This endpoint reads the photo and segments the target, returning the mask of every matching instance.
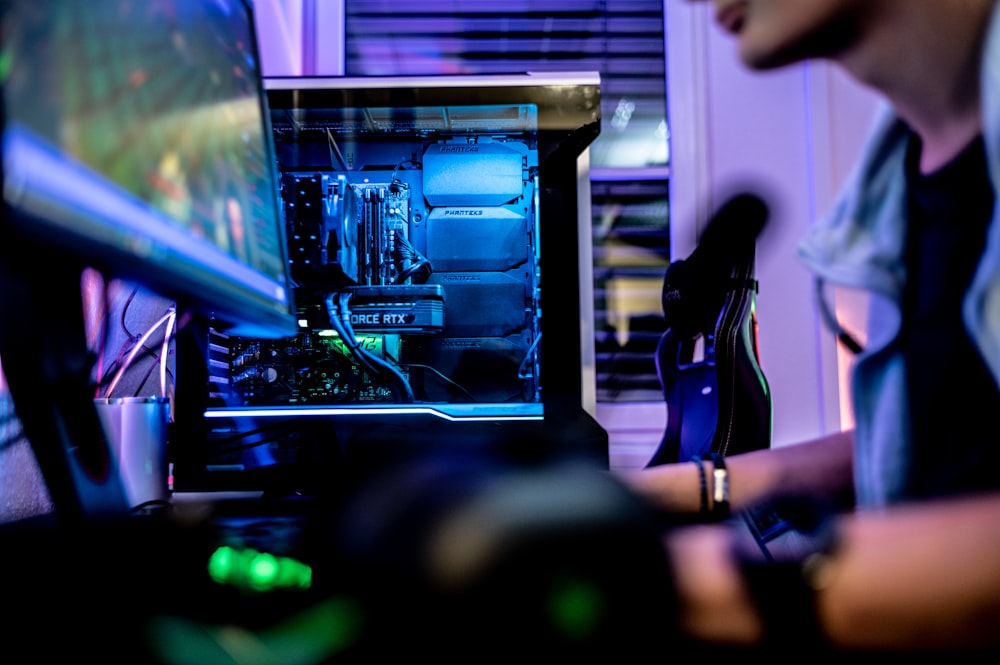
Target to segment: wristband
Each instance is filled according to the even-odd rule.
[[[719,521],[728,517],[730,510],[728,470],[722,455],[715,452],[709,452],[701,458],[711,461],[713,465],[712,480],[712,500],[710,512],[711,516]]]
[[[694,456],[690,461],[694,463],[698,469],[700,485],[700,507],[699,514],[704,515],[709,514],[709,501],[707,475],[704,467],[702,458],[698,456]]]

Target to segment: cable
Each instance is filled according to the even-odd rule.
[[[471,401],[476,402],[478,401],[474,395],[467,389],[435,368],[429,365],[418,363],[406,363],[406,366],[412,368],[421,368],[429,371],[440,378],[443,381],[460,391],[470,399]]]
[[[823,292],[823,280],[817,277],[814,282],[819,309],[824,322],[836,335],[839,341],[849,350],[855,354],[860,354],[863,350],[863,345],[845,329],[842,327],[834,314],[830,309]]]
[[[144,348],[145,343],[160,326],[173,321],[175,313],[172,307],[168,312],[154,323],[139,339],[126,359],[120,365],[115,376],[109,385],[105,393],[105,397],[110,397],[115,388],[119,382],[139,351]],[[165,335],[165,339],[169,339],[169,336]]]
[[[110,363],[106,369],[100,369],[97,374],[98,380],[97,396],[100,396],[100,387],[107,382],[107,378],[111,372],[121,367],[128,352],[133,349],[133,345],[137,337],[129,328],[126,321],[129,308],[138,294],[138,288],[133,288],[121,307],[119,317],[119,327],[125,337],[119,348],[114,361]],[[103,356],[107,343],[106,338],[101,344],[100,352]],[[109,301],[105,308],[108,316],[112,308]],[[143,380],[143,384],[148,379],[149,373]],[[153,353],[151,349],[146,348],[148,352]],[[154,359],[158,359],[154,353]]]
[[[133,288],[122,307],[119,319],[120,327],[129,339],[133,339],[135,336],[129,329],[126,322],[126,315],[132,303],[138,294],[138,288]]]
[[[350,321],[350,311],[348,305],[351,294],[348,292],[338,293],[338,310],[340,314],[340,322],[347,337],[354,342],[353,351],[365,366],[376,375],[387,376],[393,385],[397,387],[397,395],[406,403],[413,403],[415,398],[412,388],[407,380],[397,369],[387,362],[370,353],[359,344]]]
[[[426,283],[433,272],[433,268],[429,260],[418,252],[400,231],[394,229],[395,262],[397,267],[400,271],[395,280],[395,284],[401,284],[412,278],[412,282],[418,284]],[[409,260],[411,264],[404,269],[400,266]]]
[[[148,381],[154,370],[157,369],[159,358],[154,355],[154,363],[149,366],[146,371],[141,380],[137,382],[137,384],[132,396],[135,397],[139,397],[145,385]]]
[[[350,314],[348,303],[351,294],[347,292],[327,295],[326,301],[328,312],[328,316],[335,330],[357,359],[371,372],[375,375],[389,378],[397,390],[397,396],[406,403],[415,403],[415,398],[412,388],[406,379],[395,367],[365,350],[358,341],[350,323]],[[334,296],[338,298],[334,304]]]
[[[160,361],[160,379],[161,397],[168,398],[167,389],[167,360],[169,352],[169,345],[176,320],[176,308],[172,306],[168,311],[168,317],[163,339]]]
[[[533,373],[527,369],[530,362],[540,342],[542,333],[538,333],[525,353],[525,355],[518,369],[518,378],[522,380],[532,378]]]

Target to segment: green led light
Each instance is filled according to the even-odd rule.
[[[602,618],[603,610],[603,595],[597,585],[590,581],[578,579],[568,579],[563,581],[550,593],[548,606],[550,617],[556,628],[566,635],[578,639],[586,636],[594,631]]]
[[[312,577],[311,567],[291,557],[280,557],[267,553],[263,553],[251,548],[238,549],[228,546],[221,546],[214,551],[208,562],[208,573],[215,582],[257,592],[264,592],[280,589],[298,588],[305,589],[311,587]]]
[[[250,586],[256,589],[265,591],[275,588],[279,572],[279,563],[276,557],[267,553],[259,553],[250,560],[248,571],[248,577]]]
[[[233,567],[234,550],[227,546],[223,546],[216,549],[209,560],[208,570],[210,575],[213,580],[219,583],[225,583],[229,578],[232,573]]]

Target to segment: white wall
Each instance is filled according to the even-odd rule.
[[[256,26],[264,76],[342,75],[344,71],[344,0],[254,0]]]
[[[757,253],[759,343],[762,368],[772,388],[774,408],[774,445],[783,445],[842,428],[844,418],[843,365],[834,338],[821,324],[814,302],[812,280],[794,255],[795,245],[810,223],[825,210],[861,148],[873,112],[874,96],[825,63],[809,63],[767,73],[749,72],[737,61],[734,42],[712,24],[710,4],[666,1],[669,112],[672,139],[671,218],[672,255],[677,259],[688,255],[710,214],[735,189],[749,185],[764,194],[771,204],[771,217]]]

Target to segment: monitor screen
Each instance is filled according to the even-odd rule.
[[[115,511],[125,505],[115,466],[94,403],[92,350],[87,344],[80,287],[84,270],[97,270],[109,278],[128,280],[177,304],[178,321],[209,319],[215,328],[263,339],[294,335],[297,327],[267,101],[263,88],[250,0],[45,0],[6,0],[0,4],[0,59],[3,216],[0,220],[0,344],[6,380],[26,436],[30,441],[57,512],[76,516]]]
[[[2,5],[4,201],[14,213],[7,216],[5,232],[22,233],[69,252],[73,256],[116,277],[133,278],[158,293],[217,317],[220,326],[259,336],[284,336],[295,331],[281,214],[276,197],[275,165],[251,12],[244,0],[152,0],[141,2],[54,0],[42,3],[31,0],[13,0]]]
[[[209,330],[206,415],[209,440],[202,458],[184,459],[174,475],[180,483],[191,469],[226,474],[312,459],[301,450],[317,437],[301,434],[309,422],[321,422],[333,432],[321,435],[357,456],[386,441],[407,448],[423,437],[435,442],[454,434],[464,442],[538,431],[571,433],[584,412],[583,344],[593,339],[582,327],[589,311],[591,255],[581,248],[591,232],[586,156],[600,125],[600,81],[596,72],[481,76],[265,78],[276,151],[300,330],[295,336],[273,340]]]

